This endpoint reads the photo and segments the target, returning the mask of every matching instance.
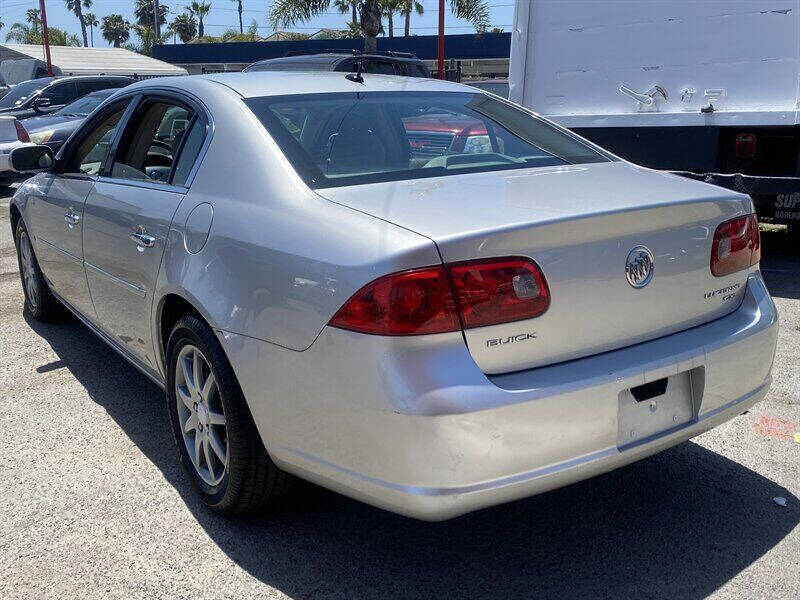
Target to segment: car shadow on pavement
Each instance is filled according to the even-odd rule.
[[[33,330],[47,340],[60,360],[174,487],[212,540],[238,565],[263,582],[294,598],[355,597],[639,597],[703,598],[768,552],[800,523],[797,499],[786,489],[742,465],[691,442],[600,477],[545,494],[438,523],[419,522],[376,509],[303,482],[288,500],[269,513],[226,519],[208,510],[195,497],[181,470],[163,404],[163,392],[104,345],[74,318],[54,325],[27,320]],[[772,500],[776,495],[788,498],[787,507],[778,507]]]
[[[761,270],[771,296],[794,299],[800,299],[800,237],[788,233],[784,230],[761,231],[762,251]]]

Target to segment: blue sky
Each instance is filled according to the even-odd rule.
[[[212,11],[205,21],[205,27],[208,34],[217,35],[229,28],[238,27],[238,15],[235,2],[231,0],[212,0]],[[38,0],[0,0],[0,13],[4,26],[0,33],[0,39],[5,40],[5,35],[12,24],[17,21],[24,21],[26,10],[40,6]],[[273,0],[243,0],[245,28],[254,18],[258,22],[260,35],[265,36],[272,32],[267,16]],[[48,24],[79,34],[80,28],[74,15],[66,10],[64,0],[46,0]],[[412,34],[427,35],[436,33],[438,18],[438,0],[421,0],[426,12],[422,17],[414,15],[411,22]],[[506,31],[510,31],[513,15],[514,0],[486,0],[491,8],[491,27],[501,27]],[[129,20],[133,19],[133,0],[95,0],[92,10],[100,19],[107,14],[120,13]],[[303,32],[312,32],[324,27],[341,27],[348,19],[334,10],[307,22],[288,29]],[[469,33],[475,30],[467,22],[456,19],[449,13],[449,0],[447,0],[446,33]],[[163,4],[169,7],[172,15],[180,13],[188,1],[161,0]],[[94,45],[108,45],[99,33],[95,32]],[[398,27],[402,35],[403,18],[398,15],[395,19],[396,35]]]

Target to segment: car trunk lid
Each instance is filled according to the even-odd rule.
[[[465,330],[465,339],[476,362],[487,373],[501,373],[564,361],[637,343],[702,324],[735,310],[743,297],[747,270],[717,278],[710,273],[711,243],[718,223],[753,211],[750,198],[731,191],[621,162],[470,174],[316,190],[324,197],[415,231],[434,240],[445,263],[508,256],[523,256],[534,260],[541,267],[550,288],[551,304],[547,312],[537,318]],[[642,245],[654,256],[653,278],[642,288],[630,285],[624,269],[630,252]]]

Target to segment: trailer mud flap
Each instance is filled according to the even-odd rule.
[[[800,177],[786,177],[747,175],[739,173],[731,174],[708,173],[702,174],[684,171],[671,171],[676,174],[719,186],[750,195],[753,199],[759,216],[772,218],[776,222],[789,224],[800,223]]]

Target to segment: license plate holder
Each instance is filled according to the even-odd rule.
[[[638,444],[648,439],[684,425],[694,420],[697,412],[696,390],[693,384],[693,370],[666,377],[666,388],[661,379],[621,391],[619,395],[618,416],[618,448]]]

